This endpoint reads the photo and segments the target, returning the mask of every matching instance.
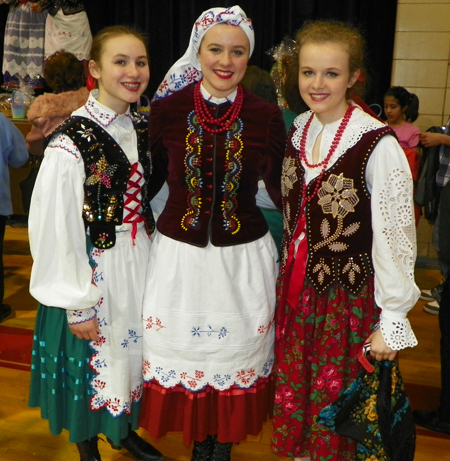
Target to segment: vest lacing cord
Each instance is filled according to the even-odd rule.
[[[141,201],[137,198],[142,189],[143,175],[138,169],[140,164],[137,162],[132,165],[132,169],[130,175],[127,185],[127,189],[124,195],[125,197],[124,206],[125,214],[123,222],[132,225],[132,230],[131,235],[133,246],[135,246],[135,239],[137,232],[137,224],[144,221],[144,217],[139,212],[141,205]]]

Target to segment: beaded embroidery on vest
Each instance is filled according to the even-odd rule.
[[[319,294],[323,293],[329,286],[337,280],[352,293],[357,293],[367,278],[374,274],[371,258],[372,241],[370,237],[372,231],[371,220],[371,198],[365,184],[364,173],[370,155],[381,137],[392,132],[388,127],[365,134],[359,143],[347,151],[324,175],[316,197],[307,206],[307,235],[309,255],[306,270],[306,276],[312,283]],[[316,179],[308,185],[308,190],[314,190]]]
[[[236,211],[238,206],[237,195],[242,168],[242,158],[241,153],[244,148],[241,136],[243,129],[243,121],[238,117],[226,132],[224,147],[226,151],[224,169],[224,177],[222,183],[222,196],[221,207],[223,219],[223,226],[226,231],[236,234],[241,229],[241,224],[236,215]],[[186,140],[186,153],[184,163],[186,170],[185,180],[189,191],[187,198],[188,207],[181,221],[181,227],[187,231],[189,227],[195,229],[198,224],[202,203],[202,191],[203,183],[201,175],[202,159],[203,129],[198,120],[195,110],[189,113],[187,120],[188,126]]]
[[[95,122],[85,117],[72,116],[56,132],[69,136],[79,150],[84,162],[86,177],[84,188],[85,196],[83,207],[83,217],[86,226],[89,230],[91,240],[94,246],[101,249],[107,249],[113,247],[115,243],[115,226],[123,223],[124,194],[126,190],[132,167],[124,152],[113,138]],[[154,231],[155,224],[148,197],[147,183],[151,168],[148,144],[147,120],[137,114],[132,119],[137,133],[139,160],[143,167],[146,183],[142,189],[142,206],[141,213],[146,222],[149,234]]]
[[[368,276],[373,274],[373,267],[371,261],[371,240],[366,237],[371,231],[370,196],[367,190],[364,177],[365,167],[370,156],[381,137],[392,133],[388,126],[364,133],[360,140],[339,158],[325,173],[315,198],[306,204],[307,210],[307,220],[308,260],[306,270],[306,276],[313,284],[318,293],[322,293],[333,283],[338,281],[352,293],[356,293],[361,285]],[[304,170],[298,159],[296,150],[292,148],[292,153],[285,158],[283,163],[282,186],[284,225],[284,236],[281,273],[284,273],[290,243],[299,215],[302,187],[298,183],[304,176]],[[317,177],[308,184],[308,193],[315,189]]]

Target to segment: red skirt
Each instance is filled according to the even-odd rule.
[[[275,372],[277,376],[272,440],[274,452],[283,457],[303,457],[310,456],[311,461],[350,461],[355,459],[356,444],[349,439],[340,436],[328,429],[316,423],[316,417],[322,409],[337,398],[341,390],[345,389],[357,376],[362,368],[357,359],[357,355],[367,337],[371,334],[380,314],[374,303],[374,282],[371,276],[358,294],[353,295],[341,286],[332,286],[322,295],[318,296],[312,285],[306,279],[297,307],[291,310],[288,306],[279,306],[276,317],[277,329],[277,336],[275,344]]]
[[[273,409],[274,380],[272,375],[267,378],[261,378],[250,389],[242,389],[236,386],[224,391],[220,391],[208,386],[197,392],[190,391],[179,385],[169,389],[162,386],[156,381],[145,383],[140,413],[140,426],[147,430],[152,437],[157,439],[165,435],[169,432],[182,432],[184,444],[189,445],[193,441],[203,441],[210,435],[217,434],[219,443],[239,442],[246,439],[248,434],[257,435],[261,432],[263,423],[272,415]]]

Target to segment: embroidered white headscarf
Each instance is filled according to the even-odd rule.
[[[245,12],[237,5],[228,8],[220,7],[212,8],[203,12],[199,17],[194,24],[191,35],[189,45],[185,53],[169,70],[163,80],[154,96],[154,100],[163,98],[183,88],[192,82],[200,80],[202,76],[200,64],[197,57],[201,42],[206,32],[212,27],[219,24],[228,24],[238,26],[243,30],[249,39],[250,47],[250,57],[253,51],[255,42],[254,33],[251,19],[247,18]]]

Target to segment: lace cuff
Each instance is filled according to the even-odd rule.
[[[96,314],[96,311],[94,307],[89,308],[77,310],[66,310],[67,320],[69,325],[72,324],[78,324],[83,323],[94,318]]]
[[[397,351],[409,347],[415,347],[418,343],[409,321],[407,318],[399,319],[382,318],[380,320],[380,328],[383,337],[388,347]]]

